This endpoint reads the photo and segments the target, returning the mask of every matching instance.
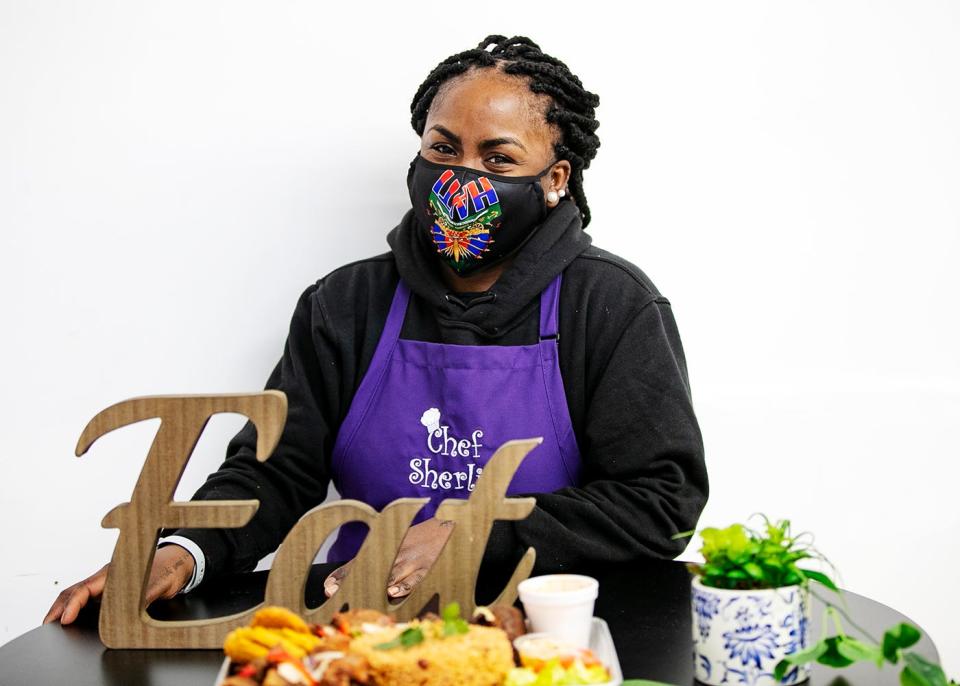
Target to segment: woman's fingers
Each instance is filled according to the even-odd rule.
[[[415,572],[419,566],[416,561],[408,558],[405,552],[402,548],[392,567],[387,583],[389,593],[391,588],[401,580],[409,576]]]
[[[388,585],[388,595],[392,597],[402,597],[408,595],[411,591],[424,577],[427,570],[411,562],[400,560],[393,567]],[[333,596],[338,591],[343,579],[347,576],[352,565],[351,561],[333,571],[324,581],[324,593],[328,598]]]
[[[411,527],[402,541],[387,583],[387,595],[394,598],[406,596],[424,578],[439,556],[453,530],[454,522],[432,518]]]
[[[392,585],[388,588],[388,595],[393,598],[398,598],[407,596],[416,585],[420,583],[426,574],[427,570],[423,569],[415,569],[410,573],[395,580]]]
[[[81,585],[73,593],[66,603],[62,614],[59,621],[64,625],[72,623],[77,617],[81,609],[86,605],[90,598],[91,594],[89,588],[85,585]]]
[[[392,568],[387,583],[387,595],[394,598],[404,597],[409,594],[412,589],[426,574],[433,561],[424,549],[402,545]]]
[[[435,562],[452,532],[454,523],[431,518],[413,526],[406,532],[398,551],[387,582],[387,595],[394,598],[406,596],[426,575]],[[329,598],[337,592],[353,560],[330,574],[324,582],[324,593]]]
[[[188,551],[180,546],[171,544],[161,547],[155,554],[145,597],[148,604],[161,597],[170,598],[174,596],[186,585],[193,573],[193,558]],[[42,622],[49,623],[59,619],[62,624],[70,624],[76,619],[80,611],[91,599],[99,597],[103,591],[107,577],[109,565],[104,565],[100,570],[82,581],[72,585],[59,594]]]
[[[59,619],[63,612],[63,609],[73,589],[72,585],[70,588],[66,589],[59,594],[43,619],[43,624],[49,623]]]
[[[326,597],[330,597],[337,592],[342,581],[349,571],[349,569],[352,564],[352,560],[335,570],[327,577],[324,583],[324,590]]]
[[[106,565],[97,572],[86,579],[69,587],[60,593],[45,617],[42,623],[49,623],[59,619],[62,624],[70,624],[76,619],[81,609],[88,603],[91,598],[99,597],[103,590],[109,565]]]
[[[410,545],[407,539],[404,539],[393,565],[387,583],[387,595],[393,597],[401,597],[407,595],[425,574],[428,567],[432,565],[432,561],[423,546]]]

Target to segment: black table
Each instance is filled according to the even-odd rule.
[[[38,627],[0,648],[0,682],[3,686],[88,685],[212,686],[224,656],[219,650],[105,650],[97,634],[97,605],[85,609],[76,623],[66,627],[55,624]],[[581,570],[598,578],[601,587],[594,614],[608,621],[625,678],[642,678],[683,685],[693,684],[692,639],[688,572],[681,562],[649,562],[594,570]],[[158,619],[196,619],[238,612],[262,601],[266,578],[265,571],[238,575],[211,589],[155,604],[149,612]],[[873,665],[857,665],[840,671],[814,664],[811,686],[896,686],[900,669],[887,665],[880,671]],[[856,594],[846,592],[850,613],[858,624],[875,635],[899,621],[910,621],[895,610]],[[307,587],[307,605],[318,605],[322,599],[322,581],[336,565],[316,565],[312,569]],[[940,661],[933,644],[926,635],[914,649],[928,659]],[[823,606],[815,600],[812,610],[812,638],[819,637]],[[499,580],[482,581],[477,600],[488,603]]]

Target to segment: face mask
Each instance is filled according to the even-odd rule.
[[[434,163],[418,154],[410,164],[407,183],[413,209],[422,226],[426,227],[427,242],[438,252],[443,260],[459,274],[463,275],[499,262],[520,248],[546,218],[548,211],[539,180],[553,167],[553,162],[536,176],[504,176],[476,170],[469,167]]]

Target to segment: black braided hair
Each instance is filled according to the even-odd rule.
[[[532,92],[547,94],[552,102],[546,114],[546,121],[557,125],[561,133],[560,140],[553,145],[557,159],[569,160],[572,168],[569,186],[571,194],[581,212],[582,224],[584,228],[589,224],[591,215],[583,187],[583,171],[588,168],[600,145],[600,141],[595,132],[599,125],[595,117],[595,109],[599,103],[599,97],[584,88],[579,78],[561,61],[542,52],[537,44],[527,37],[517,36],[509,39],[501,35],[489,35],[477,47],[448,57],[433,69],[417,91],[411,104],[411,124],[418,135],[423,136],[428,111],[435,97],[445,82],[473,68],[487,68],[501,65],[504,73],[529,76],[528,84]]]

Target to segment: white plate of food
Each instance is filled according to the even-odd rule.
[[[310,625],[284,608],[265,608],[256,614],[250,626],[234,630],[225,641],[226,656],[214,686],[328,686],[357,683],[373,686],[400,686],[411,683],[424,684],[457,683],[466,686],[501,683],[505,686],[525,686],[540,676],[531,658],[547,658],[538,665],[542,669],[573,669],[592,674],[595,680],[583,682],[598,686],[619,686],[622,682],[621,668],[607,624],[601,618],[593,618],[589,651],[551,657],[542,651],[546,645],[541,641],[540,651],[523,649],[519,654],[529,653],[526,665],[517,666],[514,661],[515,634],[523,631],[524,622],[515,608],[503,606],[475,614],[470,623],[459,617],[459,608],[446,607],[441,616],[432,615],[407,623],[397,623],[390,617],[369,609],[337,614],[329,625]],[[603,680],[598,680],[596,665],[603,667]],[[536,649],[538,643],[526,641]]]

